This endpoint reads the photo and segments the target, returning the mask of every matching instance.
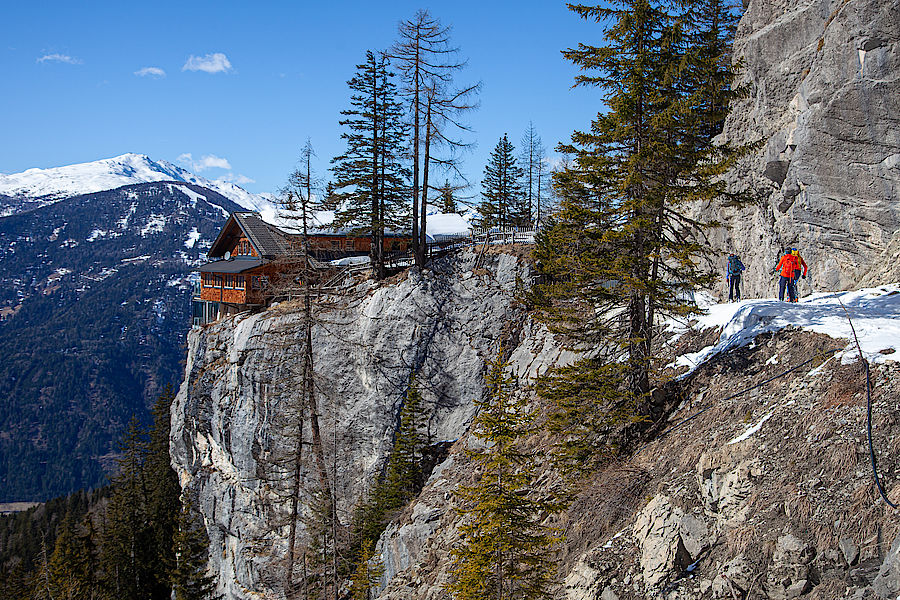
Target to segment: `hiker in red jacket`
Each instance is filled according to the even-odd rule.
[[[794,291],[793,302],[797,302],[799,298],[798,285],[799,280],[801,277],[806,278],[808,269],[807,265],[797,249],[792,249],[792,254],[795,258],[797,260],[794,273],[791,284]],[[802,269],[802,275],[800,274]]]
[[[799,262],[793,254],[793,247],[782,256],[779,262],[773,271],[774,274],[780,270],[779,289],[779,300],[784,301],[785,288],[787,288],[790,302],[794,302],[796,297],[796,292],[793,285],[794,272],[799,269]]]

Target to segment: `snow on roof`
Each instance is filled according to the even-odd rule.
[[[463,216],[455,213],[436,213],[427,215],[426,224],[427,234],[432,236],[441,235],[466,234],[470,229],[469,221]],[[259,211],[260,217],[265,221],[289,233],[299,233],[301,224],[299,212],[278,210],[273,206]],[[316,211],[309,225],[314,230],[341,233],[349,232],[349,229],[334,230],[331,226],[335,219],[335,211]]]
[[[874,363],[900,359],[897,348],[900,343],[900,284],[892,284],[857,291],[816,293],[795,303],[784,302],[772,299],[750,300],[735,303],[717,304],[706,307],[706,314],[700,317],[696,326],[701,329],[720,327],[722,331],[718,342],[699,351],[681,356],[671,366],[689,366],[691,371],[715,355],[728,349],[750,344],[756,336],[766,332],[774,332],[790,326],[828,335],[836,339],[846,340],[845,347],[836,355],[846,364],[857,360],[859,355],[843,305],[850,315],[864,355],[868,361]],[[671,321],[668,330],[680,333],[687,330],[687,325],[682,322]]]

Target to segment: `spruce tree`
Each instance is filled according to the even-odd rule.
[[[392,81],[394,74],[388,70],[389,62],[385,55],[367,51],[365,63],[357,65],[357,74],[347,83],[353,92],[351,99],[352,108],[342,111],[347,118],[339,122],[348,129],[340,136],[348,143],[344,153],[332,159],[335,189],[334,198],[340,205],[335,222],[336,226],[352,226],[358,231],[368,233],[371,239],[370,256],[376,278],[385,278],[385,232],[392,229],[407,229],[409,221],[404,204],[407,186],[408,172],[402,161],[406,131],[402,118],[403,110],[397,100],[396,86]]]
[[[531,222],[526,199],[521,182],[523,172],[516,162],[514,147],[505,133],[495,147],[485,168],[482,183],[482,202],[479,208],[481,216],[478,226],[489,227],[523,226]]]
[[[353,547],[351,553],[357,567],[362,559],[365,544],[374,545],[390,520],[420,491],[424,483],[423,461],[425,449],[428,443],[426,417],[418,384],[413,376],[398,415],[398,423],[391,452],[384,470],[375,480],[371,488],[354,510],[352,533]]]
[[[439,196],[439,205],[442,213],[447,214],[457,213],[459,209],[456,198],[456,188],[451,184],[449,180],[445,180],[444,184],[438,188]]]
[[[598,114],[587,132],[574,131],[570,142],[558,148],[573,157],[571,164],[554,178],[561,205],[554,221],[539,237],[535,255],[547,282],[534,289],[533,300],[552,327],[592,351],[592,356],[544,383],[545,397],[564,398],[567,386],[579,388],[578,398],[597,406],[563,407],[556,415],[569,420],[560,427],[577,435],[579,426],[587,426],[578,413],[596,414],[604,426],[618,419],[639,419],[652,386],[654,330],[661,316],[698,313],[692,292],[714,280],[710,264],[702,264],[704,230],[713,224],[686,217],[683,204],[698,199],[712,200],[724,194],[722,182],[716,179],[737,155],[729,149],[712,144],[711,136],[722,126],[722,102],[729,97],[730,76],[722,70],[717,81],[712,72],[725,66],[700,59],[689,19],[674,5],[651,0],[614,0],[605,6],[569,5],[582,18],[606,24],[604,47],[581,45],[562,54],[582,69],[575,84],[600,87],[609,110]],[[600,372],[603,378],[588,381]]]
[[[423,451],[427,443],[426,421],[422,399],[416,380],[412,378],[403,404],[399,414],[399,424],[388,463],[386,476],[387,492],[390,497],[388,504],[390,508],[401,508],[422,488],[422,467]]]
[[[175,534],[179,515],[181,489],[171,463],[169,448],[170,418],[170,408],[176,394],[171,386],[167,384],[152,408],[153,424],[149,433],[147,454],[144,466],[147,483],[146,513],[147,525],[151,531],[153,547],[149,550],[155,557],[151,565],[153,572],[152,593],[154,597],[165,597],[169,592],[169,571],[175,562],[172,546],[172,541]]]
[[[384,573],[384,565],[374,557],[373,545],[371,541],[365,540],[362,545],[360,557],[357,562],[357,566],[351,577],[351,582],[350,593],[353,600],[372,600],[374,597],[374,591],[380,583]]]
[[[486,380],[487,394],[476,403],[478,410],[470,432],[481,441],[480,448],[467,451],[480,476],[476,484],[459,488],[456,494],[463,506],[462,543],[450,552],[454,562],[448,589],[458,600],[513,599],[530,600],[549,597],[554,565],[552,552],[559,539],[555,531],[542,523],[543,514],[558,510],[559,505],[552,501],[535,498],[534,483],[536,479],[533,453],[521,449],[522,438],[533,432],[533,415],[528,411],[524,400],[513,394],[514,379],[505,372],[506,365],[499,356],[490,366]]]
[[[148,527],[147,510],[148,489],[144,466],[148,450],[147,436],[136,417],[132,417],[120,446],[121,456],[118,460],[118,472],[112,481],[114,490],[107,508],[103,527],[100,563],[104,578],[103,584],[109,594],[117,598],[126,599],[146,598],[148,590],[154,589],[154,543],[152,530]]]
[[[207,573],[209,541],[204,527],[198,521],[190,502],[186,502],[178,513],[177,525],[172,540],[172,554],[174,561],[169,571],[169,580],[174,600],[209,600],[215,598],[215,578]]]
[[[72,520],[71,514],[68,513],[61,524],[53,552],[49,559],[49,584],[50,596],[57,600],[85,600],[99,597],[100,592],[95,575],[97,568],[96,557],[90,524],[90,516],[86,520],[87,524],[80,532]]]

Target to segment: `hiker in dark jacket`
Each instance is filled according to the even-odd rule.
[[[729,284],[729,301],[741,301],[741,293],[740,289],[741,279],[741,273],[745,268],[738,256],[731,252],[728,257],[726,272],[726,280]]]

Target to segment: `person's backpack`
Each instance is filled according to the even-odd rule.
[[[743,265],[737,256],[732,255],[728,257],[727,271],[728,276],[739,275],[743,269]]]

